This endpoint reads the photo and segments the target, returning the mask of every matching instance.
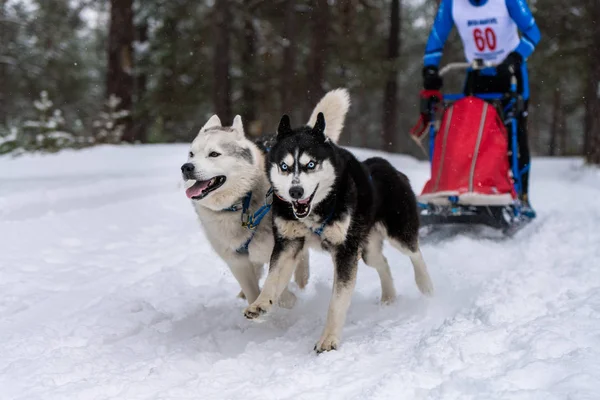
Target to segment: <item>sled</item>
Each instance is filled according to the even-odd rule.
[[[459,225],[466,227],[484,226],[498,232],[505,237],[510,237],[527,225],[533,218],[522,213],[520,200],[522,171],[518,168],[518,151],[509,152],[508,140],[511,140],[512,148],[518,150],[516,115],[521,111],[523,100],[517,92],[517,80],[513,75],[510,93],[462,94],[448,94],[430,97],[427,101],[425,111],[429,113],[431,123],[428,128],[431,175],[421,194],[417,196],[423,237],[433,233],[437,234],[449,227]],[[452,70],[494,68],[477,60],[474,64],[458,63],[450,64],[440,71],[441,76]],[[442,109],[442,118],[436,122],[436,110]],[[506,107],[502,108],[502,100],[509,100]]]

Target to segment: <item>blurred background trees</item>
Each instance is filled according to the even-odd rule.
[[[417,118],[423,52],[438,0],[210,0],[0,0],[0,131],[2,150],[20,146],[19,142],[38,143],[32,128],[41,116],[36,104],[44,92],[60,115],[60,131],[73,137],[60,141],[74,146],[125,141],[142,143],[190,141],[210,115],[217,112],[225,123],[230,123],[234,114],[241,114],[250,136],[273,132],[282,113],[291,114],[294,125],[305,122],[314,103],[329,89],[346,86],[351,92],[353,104],[342,140],[343,144],[421,155],[406,133]],[[532,148],[537,155],[585,155],[589,161],[600,163],[600,0],[572,0],[568,6],[558,1],[529,0],[543,35],[540,45],[530,60],[531,86],[530,125]],[[462,59],[462,48],[454,31],[445,50],[443,63]],[[462,77],[451,78],[445,87],[459,89]]]

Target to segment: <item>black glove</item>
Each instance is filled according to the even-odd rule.
[[[513,51],[508,55],[505,59],[497,68],[497,74],[502,77],[510,81],[510,77],[518,73],[520,69],[523,62],[523,58],[521,54]]]
[[[423,86],[425,90],[440,90],[443,85],[443,81],[440,75],[439,76],[438,68],[434,66],[425,66],[422,71],[423,79]]]

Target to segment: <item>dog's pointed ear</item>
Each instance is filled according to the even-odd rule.
[[[243,137],[245,134],[242,119],[240,115],[236,115],[233,121],[232,127],[238,134],[238,135]]]
[[[325,127],[326,125],[324,115],[321,111],[320,113],[318,113],[316,121],[314,126],[312,129],[312,134],[317,137],[322,139],[324,142],[326,138],[325,135]]]
[[[201,129],[200,132],[202,132],[210,128],[215,127],[221,127],[222,125],[220,120],[218,116],[216,114],[211,117]]]
[[[277,140],[279,140],[292,133],[291,123],[289,117],[286,113],[285,115],[283,115],[280,121],[277,131]]]

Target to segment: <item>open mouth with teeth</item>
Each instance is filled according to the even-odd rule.
[[[201,181],[197,181],[194,185],[190,187],[186,190],[186,194],[189,199],[199,200],[207,196],[208,194],[222,186],[226,180],[226,176],[217,176],[207,180]]]
[[[310,214],[311,210],[311,203],[313,199],[318,188],[318,184],[313,192],[308,198],[300,200],[293,201],[291,202],[292,206],[293,212],[296,218],[301,219],[306,218]]]

